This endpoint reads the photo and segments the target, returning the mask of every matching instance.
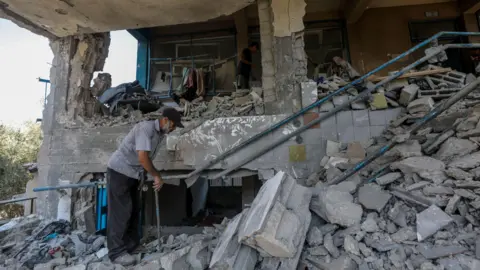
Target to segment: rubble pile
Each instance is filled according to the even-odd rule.
[[[63,220],[57,221],[44,221],[33,215],[26,217],[17,218],[0,227],[0,269],[22,269],[49,270],[58,269],[81,270],[100,270],[109,269],[113,270],[130,269],[164,269],[168,270],[185,269],[205,269],[208,265],[212,253],[215,247],[216,240],[225,228],[228,222],[226,218],[222,224],[204,228],[203,234],[186,235],[186,234],[163,236],[161,240],[160,250],[157,239],[143,246],[142,253],[137,254],[139,264],[126,268],[120,265],[112,264],[108,258],[108,250],[105,236],[90,234],[80,231],[73,231],[69,222]]]
[[[416,98],[422,98],[436,100],[446,99],[456,93],[467,84],[475,79],[475,75],[455,71],[451,69],[433,65],[428,65],[420,70],[408,73],[402,78],[397,79],[376,90],[375,93],[365,100],[356,102],[351,105],[352,110],[361,110],[369,108],[373,110],[385,109],[391,107],[407,106]],[[317,79],[318,97],[322,98],[348,84],[359,77],[358,73],[350,67],[341,72],[335,73],[328,77],[321,77]],[[375,84],[387,77],[381,77],[373,76],[362,84],[357,85],[348,89],[341,95],[335,96],[332,101],[328,101],[322,104],[320,108],[320,112],[328,112],[333,108],[349,101],[363,91],[375,87]],[[350,70],[350,72],[346,72],[345,70]]]
[[[262,97],[262,88],[255,87],[250,90],[238,90],[230,96],[215,96],[208,102],[201,98],[196,99],[191,102],[186,102],[183,109],[184,115],[183,121],[190,121],[201,118],[202,119],[210,119],[220,117],[247,116],[260,115],[264,113],[264,105]]]

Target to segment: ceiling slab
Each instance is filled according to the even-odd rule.
[[[131,29],[191,23],[206,21],[225,15],[229,15],[253,3],[255,0],[223,0],[219,1],[207,0],[104,0],[0,0],[0,7],[7,13],[16,15],[58,37],[63,37],[76,34],[85,33],[105,32],[114,30]]]

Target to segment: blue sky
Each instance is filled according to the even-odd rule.
[[[0,34],[1,38],[0,45],[0,123],[8,125],[19,126],[26,121],[33,121],[42,117],[44,90],[44,83],[37,82],[39,77],[49,79],[50,70],[53,54],[50,48],[48,39],[21,28],[6,19],[0,19]],[[114,85],[135,80],[137,42],[127,31],[116,31],[111,33],[111,42],[109,56],[103,71],[112,74],[112,84]]]

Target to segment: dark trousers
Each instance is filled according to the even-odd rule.
[[[243,74],[239,74],[238,76],[237,74],[237,88],[240,89],[250,89],[250,75]]]
[[[109,257],[112,261],[127,252],[131,252],[137,247],[140,242],[139,231],[139,215],[140,210],[139,193],[138,189],[139,183],[138,179],[131,178],[108,168],[107,173],[107,191],[108,201],[107,224],[107,243],[109,251]]]

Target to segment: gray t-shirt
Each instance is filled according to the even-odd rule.
[[[137,151],[149,151],[149,157],[153,160],[155,157],[160,144],[164,137],[164,133],[160,129],[158,120],[154,120],[150,121],[144,121],[136,124],[124,139],[118,149],[114,152],[109,161],[107,166],[112,169],[131,178],[140,179],[140,173],[143,169],[139,161]]]

